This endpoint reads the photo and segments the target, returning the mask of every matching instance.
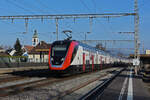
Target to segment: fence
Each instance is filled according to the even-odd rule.
[[[48,66],[48,60],[39,60],[38,62],[36,61],[32,61],[34,60],[30,61],[27,57],[19,56],[11,57],[13,56],[7,56],[3,57],[5,56],[0,56],[0,68],[5,68],[20,67],[25,67],[40,66]]]

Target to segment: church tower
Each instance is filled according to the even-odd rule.
[[[36,46],[39,42],[38,33],[37,35],[37,30],[35,30],[32,38],[32,46]]]

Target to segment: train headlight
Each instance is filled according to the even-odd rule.
[[[61,61],[64,61],[64,58],[61,58]]]

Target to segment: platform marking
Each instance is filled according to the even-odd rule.
[[[124,94],[127,84],[128,76],[124,81],[123,86],[120,93],[118,100],[122,100],[122,98]]]
[[[130,69],[130,75],[128,88],[127,100],[133,100],[133,89],[132,76],[132,69]]]

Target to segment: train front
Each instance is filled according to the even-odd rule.
[[[64,71],[70,66],[71,62],[72,54],[75,47],[78,43],[75,41],[67,40],[63,40],[65,41],[56,41],[53,43],[52,44],[52,45],[49,52],[49,66],[50,70],[59,72],[63,72]]]

